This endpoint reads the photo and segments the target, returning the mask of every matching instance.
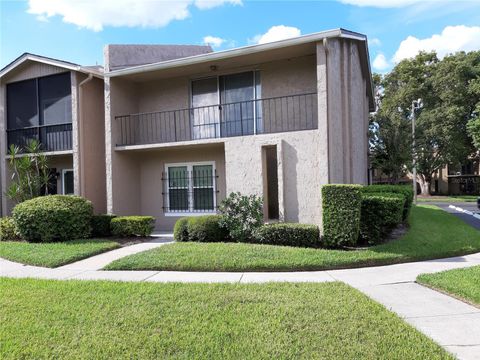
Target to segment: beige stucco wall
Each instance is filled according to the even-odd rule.
[[[162,174],[165,170],[165,164],[192,162],[200,162],[211,161],[215,162],[215,166],[218,177],[216,186],[218,191],[216,195],[218,205],[225,197],[225,188],[226,184],[225,171],[225,159],[223,145],[219,144],[202,146],[186,147],[156,151],[150,151],[142,154],[138,154],[140,166],[140,213],[143,215],[149,215],[154,216],[157,220],[156,226],[160,230],[171,230],[178,219],[184,215],[180,214],[176,216],[166,216],[162,208],[164,203],[162,194],[163,190]]]
[[[190,79],[207,75],[202,74],[136,84],[115,78],[107,80],[108,88],[106,92],[106,110],[108,114],[107,124],[107,175],[109,211],[121,214],[139,213],[158,217],[158,228],[171,230],[175,218],[165,218],[162,209],[163,204],[158,180],[164,168],[165,159],[176,158],[182,161],[190,161],[194,158],[205,161],[215,156],[224,157],[225,169],[225,194],[236,191],[248,194],[264,195],[265,182],[263,176],[262,147],[277,145],[280,216],[285,221],[321,224],[321,185],[329,183],[367,183],[367,155],[368,99],[366,95],[366,74],[361,73],[358,46],[349,40],[332,40],[327,44],[317,43],[316,54],[283,60],[276,60],[241,69],[230,69],[223,67],[218,74],[260,69],[262,80],[262,98],[316,92],[315,117],[318,121],[318,130],[299,131],[218,139],[213,147],[222,147],[213,154],[202,152],[189,152],[189,147],[213,142],[209,140],[193,141],[183,146],[179,143],[162,144],[163,150],[153,150],[158,145],[149,145],[152,149],[141,151],[125,148],[115,151],[115,138],[118,134],[118,124],[108,124],[115,121],[113,116],[143,112],[181,109],[188,106]],[[110,167],[111,180],[108,173]]]
[[[105,131],[104,108],[104,81],[95,77],[81,85],[79,92],[79,111],[78,116],[79,158],[78,170],[79,188],[79,194],[93,202],[95,213],[106,213],[106,186],[105,153]],[[77,83],[79,84],[87,77],[77,75]]]
[[[1,203],[1,214],[5,215],[9,214],[13,204],[7,198],[5,195],[6,190],[9,183],[10,174],[8,168],[8,162],[6,158],[7,151],[6,118],[6,84],[13,82],[19,81],[71,71],[59,67],[32,61],[27,61],[11,71],[0,79],[0,164],[0,189],[1,193],[0,197]],[[75,88],[72,88],[72,102],[74,101],[75,95]],[[70,168],[73,168],[73,164],[70,164]]]
[[[140,210],[139,166],[138,161],[127,154],[115,151],[116,142],[120,131],[118,124],[115,120],[115,116],[134,113],[138,113],[138,103],[136,95],[137,88],[136,84],[118,79],[113,79],[105,78],[105,136],[106,170],[107,206],[107,212],[122,215],[138,214]]]
[[[366,184],[368,163],[367,150],[368,116],[368,100],[366,96],[366,86],[365,75],[361,70],[357,43],[349,40],[339,39],[328,40],[327,47],[326,73],[327,83],[328,123],[329,165],[329,183],[351,183]]]

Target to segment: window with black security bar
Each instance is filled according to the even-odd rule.
[[[210,163],[207,164],[203,163],[194,164],[184,164],[166,165],[166,172],[162,173],[163,191],[163,208],[166,213],[197,213],[216,212],[217,206],[217,197],[218,191],[216,186],[218,176],[215,169],[214,164]]]

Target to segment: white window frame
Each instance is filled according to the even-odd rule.
[[[165,216],[170,217],[198,216],[212,214],[217,214],[216,207],[217,202],[216,195],[216,175],[216,166],[215,161],[205,161],[203,162],[193,162],[173,163],[169,163],[165,164],[166,184],[166,192],[164,196],[166,196],[165,202],[167,209],[171,208],[170,207],[169,200],[169,191],[170,189],[168,175],[169,177],[169,168],[172,167],[181,167],[179,166],[187,167],[187,172],[193,175],[193,166],[211,165],[212,167],[213,180],[212,184],[213,194],[213,210],[209,211],[193,211],[193,206],[194,202],[193,195],[194,192],[193,181],[189,181],[188,188],[189,195],[188,198],[189,211],[172,210],[167,210],[164,212]]]
[[[65,195],[71,195],[75,193],[69,194],[65,194],[65,173],[68,172],[72,172],[73,174],[74,170],[72,169],[62,169],[61,172],[61,176],[62,190],[62,194]]]

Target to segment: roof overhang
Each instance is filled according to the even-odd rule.
[[[103,78],[103,73],[95,69],[64,61],[47,57],[42,56],[28,53],[24,53],[16,59],[2,69],[0,71],[0,78],[4,78],[7,74],[23,64],[29,61],[42,63],[66,69],[67,70],[75,71],[87,74],[91,74],[95,77],[99,78]]]
[[[374,111],[373,83],[371,76],[371,69],[368,50],[367,37],[362,34],[339,28],[337,29],[319,32],[298,37],[262,44],[253,45],[204,54],[160,62],[142,65],[106,72],[103,76],[111,78],[120,77],[130,78],[133,77],[145,77],[159,72],[172,73],[176,69],[205,64],[210,62],[223,61],[253,55],[261,56],[260,53],[280,51],[287,48],[294,48],[303,49],[307,46],[329,38],[343,38],[357,41],[362,44],[359,48],[360,50],[361,66],[367,80],[367,91],[369,98],[369,105],[370,111]]]

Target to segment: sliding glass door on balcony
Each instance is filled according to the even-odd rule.
[[[72,116],[70,72],[7,84],[7,121],[8,147],[12,144],[23,148],[32,140],[36,140],[41,143],[42,149],[46,151],[72,150]]]
[[[192,81],[192,131],[194,139],[199,139],[219,137],[224,137],[254,134],[257,127],[261,127],[261,117],[254,100],[260,98],[260,77],[259,72],[246,72],[235,74],[196,80]]]

